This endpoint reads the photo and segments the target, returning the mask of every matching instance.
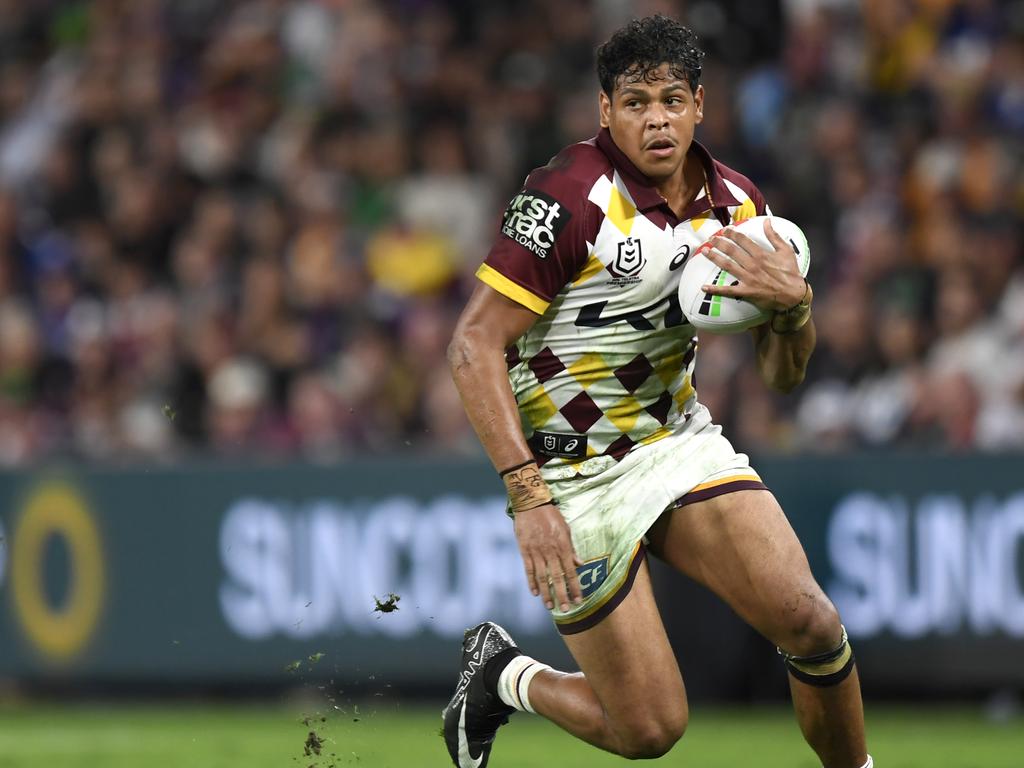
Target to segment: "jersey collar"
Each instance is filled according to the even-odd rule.
[[[665,201],[647,176],[640,172],[614,142],[608,128],[602,128],[596,138],[596,143],[609,159],[622,178],[638,210],[647,210],[663,205]],[[696,155],[704,167],[715,208],[721,208],[740,204],[723,180],[709,151],[699,141],[693,140],[689,151]],[[702,210],[708,210],[711,206],[705,198],[694,202],[705,206]],[[692,215],[698,212],[691,211],[686,212]]]

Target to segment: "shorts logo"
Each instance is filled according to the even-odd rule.
[[[503,218],[502,233],[529,250],[540,258],[547,258],[559,234],[572,215],[559,203],[547,194],[534,190],[524,190],[515,196],[507,207]]]
[[[596,591],[604,582],[607,578],[608,574],[609,556],[604,556],[595,560],[591,560],[576,568],[583,598],[588,597]]]

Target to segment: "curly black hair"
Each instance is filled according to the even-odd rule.
[[[623,78],[625,82],[651,82],[657,79],[655,72],[663,64],[668,63],[670,75],[687,81],[693,91],[697,88],[701,72],[701,62],[705,54],[698,46],[697,36],[691,29],[670,18],[659,14],[633,21],[613,34],[597,51],[597,73],[602,89],[610,98],[619,79]]]

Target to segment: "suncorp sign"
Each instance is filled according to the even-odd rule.
[[[918,638],[930,633],[947,634],[962,632],[986,635],[1001,631],[1012,637],[1024,637],[1024,492],[999,501],[993,497],[982,497],[969,504],[957,495],[930,495],[912,504],[901,496],[884,497],[870,493],[854,493],[840,500],[831,519],[828,534],[828,550],[833,577],[827,587],[851,636],[869,637],[887,631],[904,638]]]
[[[233,503],[224,515],[220,532],[220,557],[225,573],[219,593],[222,616],[234,632],[248,639],[261,639],[277,635],[295,638],[343,634],[407,636],[426,631],[447,637],[460,637],[465,628],[486,618],[504,623],[512,632],[535,633],[550,630],[550,620],[540,600],[529,594],[512,526],[501,497],[477,500],[448,495],[425,503],[403,495],[352,504],[326,498],[302,504],[262,498],[242,498]],[[400,597],[399,609],[384,615],[376,611],[374,597],[383,598],[392,592]]]

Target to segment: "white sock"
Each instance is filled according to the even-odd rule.
[[[868,757],[867,762],[860,768],[873,768],[873,760],[872,758],[869,754]]]
[[[499,676],[497,687],[497,692],[502,702],[520,711],[535,713],[528,698],[528,691],[530,683],[535,675],[552,667],[525,655],[515,657],[509,662]]]

